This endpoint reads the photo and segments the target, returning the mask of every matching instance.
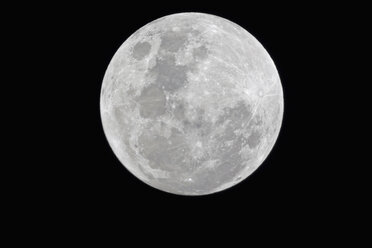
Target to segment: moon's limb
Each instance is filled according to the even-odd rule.
[[[260,43],[243,28],[223,18],[211,15],[198,13],[182,13],[164,17],[147,24],[128,38],[118,50],[109,65],[104,78],[101,93],[101,114],[104,130],[109,143],[116,155],[129,171],[146,183],[154,187],[171,193],[189,195],[200,195],[213,193],[232,186],[248,177],[266,158],[274,145],[280,130],[283,114],[283,94],[279,76],[273,61]]]

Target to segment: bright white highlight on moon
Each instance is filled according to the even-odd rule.
[[[279,75],[273,62],[266,50],[252,35],[236,24],[217,16],[199,13],[181,13],[163,17],[152,22],[139,29],[123,43],[110,62],[104,77],[101,92],[100,104],[103,127],[108,141],[115,154],[124,166],[139,179],[151,186],[170,193],[185,195],[206,195],[226,189],[245,179],[260,166],[271,150],[278,136],[283,116],[283,93]]]

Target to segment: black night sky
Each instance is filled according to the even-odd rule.
[[[11,32],[14,37],[21,36],[14,44],[32,66],[13,74],[25,76],[23,89],[20,93],[30,100],[19,109],[24,109],[25,115],[21,117],[29,121],[27,145],[30,149],[28,157],[37,169],[24,169],[38,175],[36,180],[26,186],[21,186],[20,192],[35,206],[41,204],[46,212],[58,212],[61,219],[83,219],[90,223],[108,218],[123,225],[136,216],[144,226],[160,222],[172,223],[168,228],[182,222],[193,223],[200,228],[211,222],[224,227],[240,223],[246,228],[252,223],[260,223],[257,229],[265,230],[265,223],[279,227],[285,223],[300,233],[295,227],[323,223],[335,223],[338,219],[334,208],[344,191],[338,185],[339,179],[337,167],[343,163],[336,161],[332,143],[338,138],[333,119],[340,116],[341,109],[337,108],[337,102],[329,100],[331,90],[337,82],[334,78],[332,63],[340,45],[331,38],[339,35],[340,23],[337,18],[343,16],[339,6],[328,6],[312,4],[274,5],[265,1],[257,4],[248,3],[239,7],[232,4],[195,4],[137,3],[130,5],[113,5],[94,3],[85,6],[57,4],[30,7],[36,11],[28,11],[25,6],[23,18]],[[190,197],[174,195],[154,189],[141,182],[127,171],[114,155],[104,135],[99,112],[99,101],[101,84],[106,68],[117,49],[134,31],[157,18],[179,12],[202,12],[217,15],[233,21],[247,30],[260,41],[275,62],[283,86],[285,106],[281,133],[272,151],[264,162],[248,179],[229,189],[215,194],[199,197]],[[36,88],[37,93],[29,95]],[[15,155],[19,161],[24,159]]]

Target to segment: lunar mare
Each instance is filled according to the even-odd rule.
[[[255,171],[268,155],[277,139],[282,122],[283,112],[283,92],[279,76],[274,63],[265,49],[255,38],[240,26],[223,18],[212,15],[199,13],[181,13],[163,17],[152,22],[139,29],[125,41],[112,58],[104,77],[101,92],[100,105],[103,128],[108,141],[113,151],[123,165],[138,178],[149,185],[170,193],[186,195],[204,195],[220,191],[239,183]]]

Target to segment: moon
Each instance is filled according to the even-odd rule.
[[[160,18],[149,23],[138,30],[127,39],[116,52],[108,66],[102,83],[100,99],[100,110],[103,129],[109,144],[117,158],[132,174],[145,183],[159,190],[180,195],[205,195],[221,191],[231,187],[245,179],[260,166],[272,149],[278,137],[282,122],[284,106],[282,85],[275,65],[265,48],[248,32],[237,24],[218,16],[200,13],[179,13]]]

